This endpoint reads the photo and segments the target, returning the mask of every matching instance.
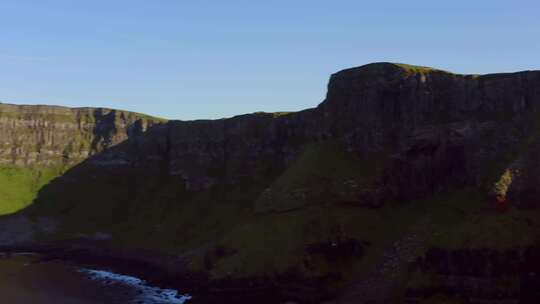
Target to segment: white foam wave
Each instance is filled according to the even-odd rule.
[[[158,304],[183,304],[190,300],[192,296],[179,294],[178,291],[171,289],[164,289],[156,287],[148,286],[144,280],[131,276],[114,273],[109,271],[82,268],[80,271],[89,275],[91,279],[99,281],[111,281],[117,283],[126,285],[131,287],[138,291],[138,295],[133,299],[133,303]]]

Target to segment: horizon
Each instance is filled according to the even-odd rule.
[[[288,113],[293,113],[317,107],[324,99],[313,105],[305,107],[306,108],[290,111],[274,111],[270,112],[264,111],[256,111],[250,112],[234,113],[230,116],[207,118],[181,119],[172,117],[172,118],[153,115],[147,113],[134,111],[128,109],[118,108],[114,108],[106,106],[99,107],[87,106],[74,106],[76,107],[65,105],[41,103],[14,103],[0,99],[0,104],[20,106],[38,106],[61,107],[73,109],[82,109],[86,108],[99,109],[104,109],[120,111],[124,111],[147,115],[160,119],[164,119],[170,121],[184,121],[207,120],[215,120],[231,118],[248,114],[263,113],[277,113],[281,112]],[[361,65],[343,69],[329,75],[328,80],[332,75],[346,70],[364,67],[365,66],[375,64],[383,64],[387,63],[397,65],[405,65],[415,67],[429,68],[440,71],[447,72],[454,75],[477,75],[481,76],[497,74],[510,74],[534,71],[535,72],[540,70],[534,70],[530,69],[515,71],[504,71],[484,74],[468,73],[466,74],[443,70],[436,67],[411,64],[400,62],[392,62],[382,61],[380,62],[372,62]]]
[[[352,1],[343,1],[338,4],[319,1],[275,2],[271,4],[242,1],[223,3],[187,3],[165,0],[148,3],[141,1],[117,1],[110,3],[102,0],[75,5],[66,0],[38,1],[6,0],[0,12],[0,36],[10,43],[0,47],[0,65],[5,69],[0,78],[0,102],[14,104],[31,104],[120,109],[176,120],[215,119],[256,112],[292,112],[314,107],[324,100],[329,75],[338,71],[374,62],[396,62],[433,67],[459,74],[485,74],[540,69],[540,41],[531,38],[540,35],[540,20],[534,16],[540,5],[532,1],[519,1],[520,5],[503,1],[490,1],[489,6],[463,1],[448,3],[382,1],[375,4],[359,4]]]

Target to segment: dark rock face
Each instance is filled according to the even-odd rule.
[[[534,121],[540,106],[540,72],[527,72],[481,76],[457,75],[435,70],[414,70],[394,64],[379,63],[343,71],[331,76],[326,100],[314,109],[276,117],[272,114],[254,114],[214,121],[171,122],[166,125],[167,131],[161,133],[162,154],[169,162],[170,173],[184,177],[190,189],[204,189],[221,181],[232,183],[244,177],[260,177],[261,171],[283,167],[294,158],[305,143],[327,139],[337,139],[346,143],[348,149],[365,158],[377,153],[387,155],[389,159],[385,176],[378,185],[390,196],[405,199],[421,197],[456,186],[476,186],[483,182],[490,165],[528,140],[534,139],[536,128]],[[141,157],[146,157],[144,148]]]
[[[535,119],[540,108],[540,72],[526,72],[480,76],[452,74],[442,71],[388,63],[376,63],[339,72],[331,76],[326,100],[316,108],[280,116],[273,114],[251,114],[213,121],[170,122],[157,128],[143,139],[135,138],[159,121],[128,112],[99,109],[70,109],[58,107],[0,105],[0,122],[0,163],[17,165],[75,163],[131,137],[129,151],[116,150],[114,155],[105,153],[95,160],[96,165],[143,163],[165,159],[170,174],[183,177],[189,190],[206,189],[220,182],[234,183],[243,178],[258,178],[263,174],[270,174],[293,160],[306,143],[327,139],[337,139],[345,142],[348,149],[365,158],[375,154],[387,155],[389,159],[385,173],[374,189],[394,198],[407,199],[424,196],[456,186],[480,185],[490,163],[513,151],[518,146],[535,136]]]
[[[380,153],[387,153],[392,159],[387,171],[384,189],[401,198],[420,197],[455,186],[480,184],[487,166],[532,136],[535,131],[534,119],[540,107],[540,72],[527,72],[481,76],[462,76],[434,70],[415,72],[396,65],[382,63],[343,71],[333,75],[330,81],[326,100],[318,108],[274,118],[269,114],[249,115],[211,122],[170,123],[171,163],[173,173],[185,176],[197,188],[212,185],[216,178],[204,174],[212,165],[227,168],[226,177],[230,182],[242,176],[258,176],[253,170],[260,159],[270,159],[281,166],[293,159],[302,143],[332,138],[343,140],[351,151],[355,151],[360,157]]]
[[[319,106],[330,133],[343,137],[354,151],[361,153],[392,151],[394,161],[388,172],[386,182],[394,194],[404,198],[418,197],[444,189],[451,185],[478,185],[487,165],[511,150],[535,132],[534,118],[538,115],[540,99],[540,72],[527,72],[478,76],[462,76],[434,70],[414,72],[393,64],[374,64],[343,71],[331,76],[327,99]]]
[[[499,251],[487,249],[470,249],[448,250],[437,248],[433,248],[426,253],[425,257],[419,260],[416,266],[431,281],[428,288],[411,287],[407,293],[412,302],[419,294],[423,297],[430,294],[438,294],[459,295],[474,301],[486,300],[496,303],[507,301],[515,303],[536,303],[539,295],[538,287],[540,270],[538,260],[540,252],[537,247],[530,247]]]

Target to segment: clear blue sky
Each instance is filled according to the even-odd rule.
[[[63,0],[0,0],[0,101],[16,103],[40,103],[73,106],[100,106],[125,109],[176,119],[216,118],[257,111],[293,111],[315,106],[323,100],[329,75],[338,70],[375,61],[390,61],[432,66],[461,73],[480,73],[540,69],[540,1],[499,0],[407,1],[272,0],[258,1],[213,0],[93,0],[85,1]]]

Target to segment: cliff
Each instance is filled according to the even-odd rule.
[[[539,114],[540,108],[540,71],[485,75],[459,75],[431,68],[389,63],[375,63],[338,72],[329,79],[327,98],[315,108],[293,113],[256,113],[212,121],[164,121],[132,113],[112,110],[0,105],[0,160],[5,176],[24,176],[17,183],[40,193],[16,198],[36,200],[17,215],[30,218],[34,223],[28,234],[45,241],[76,238],[107,239],[117,247],[148,250],[175,255],[187,263],[192,271],[207,274],[211,283],[233,282],[278,286],[284,298],[306,298],[309,293],[312,301],[341,294],[343,303],[361,298],[388,301],[388,297],[412,297],[419,302],[418,289],[427,297],[452,290],[437,259],[457,250],[505,250],[531,247],[537,239],[537,203]],[[441,277],[437,286],[405,286],[401,283],[409,276],[424,278],[427,274]],[[487,287],[480,296],[492,297],[497,289]],[[506,229],[522,232],[523,237],[513,237]],[[389,292],[406,288],[408,293]],[[61,171],[47,171],[61,166]]]
[[[141,153],[129,153],[127,157],[166,160],[170,175],[179,175],[186,181],[188,189],[198,190],[209,188],[219,182],[235,183],[238,179],[262,177],[258,170],[275,171],[284,170],[309,144],[333,141],[338,141],[344,148],[359,158],[370,162],[374,159],[381,163],[380,177],[370,176],[373,180],[369,188],[388,197],[379,197],[373,193],[370,198],[376,200],[409,199],[422,197],[457,186],[479,186],[495,177],[491,176],[494,164],[515,153],[524,145],[533,145],[538,127],[536,121],[539,109],[540,72],[526,72],[480,76],[476,75],[458,75],[428,68],[386,63],[377,63],[342,71],[333,75],[329,81],[327,98],[316,108],[296,113],[275,114],[267,113],[256,113],[216,121],[170,122],[154,135],[147,136],[150,147],[160,142],[161,156],[147,152],[153,148],[141,146]],[[513,155],[517,159],[523,155]]]
[[[0,165],[26,166],[39,165],[50,166],[73,165],[91,156],[128,139],[139,135],[152,125],[165,121],[144,115],[130,112],[99,108],[70,108],[54,106],[32,106],[4,104],[0,103]]]
[[[16,211],[32,202],[41,187],[67,169],[79,163],[85,159],[106,149],[126,140],[138,137],[148,128],[165,120],[159,119],[140,114],[117,110],[93,108],[80,108],[74,109],[55,106],[28,106],[5,104],[0,103],[0,214],[9,213]]]

